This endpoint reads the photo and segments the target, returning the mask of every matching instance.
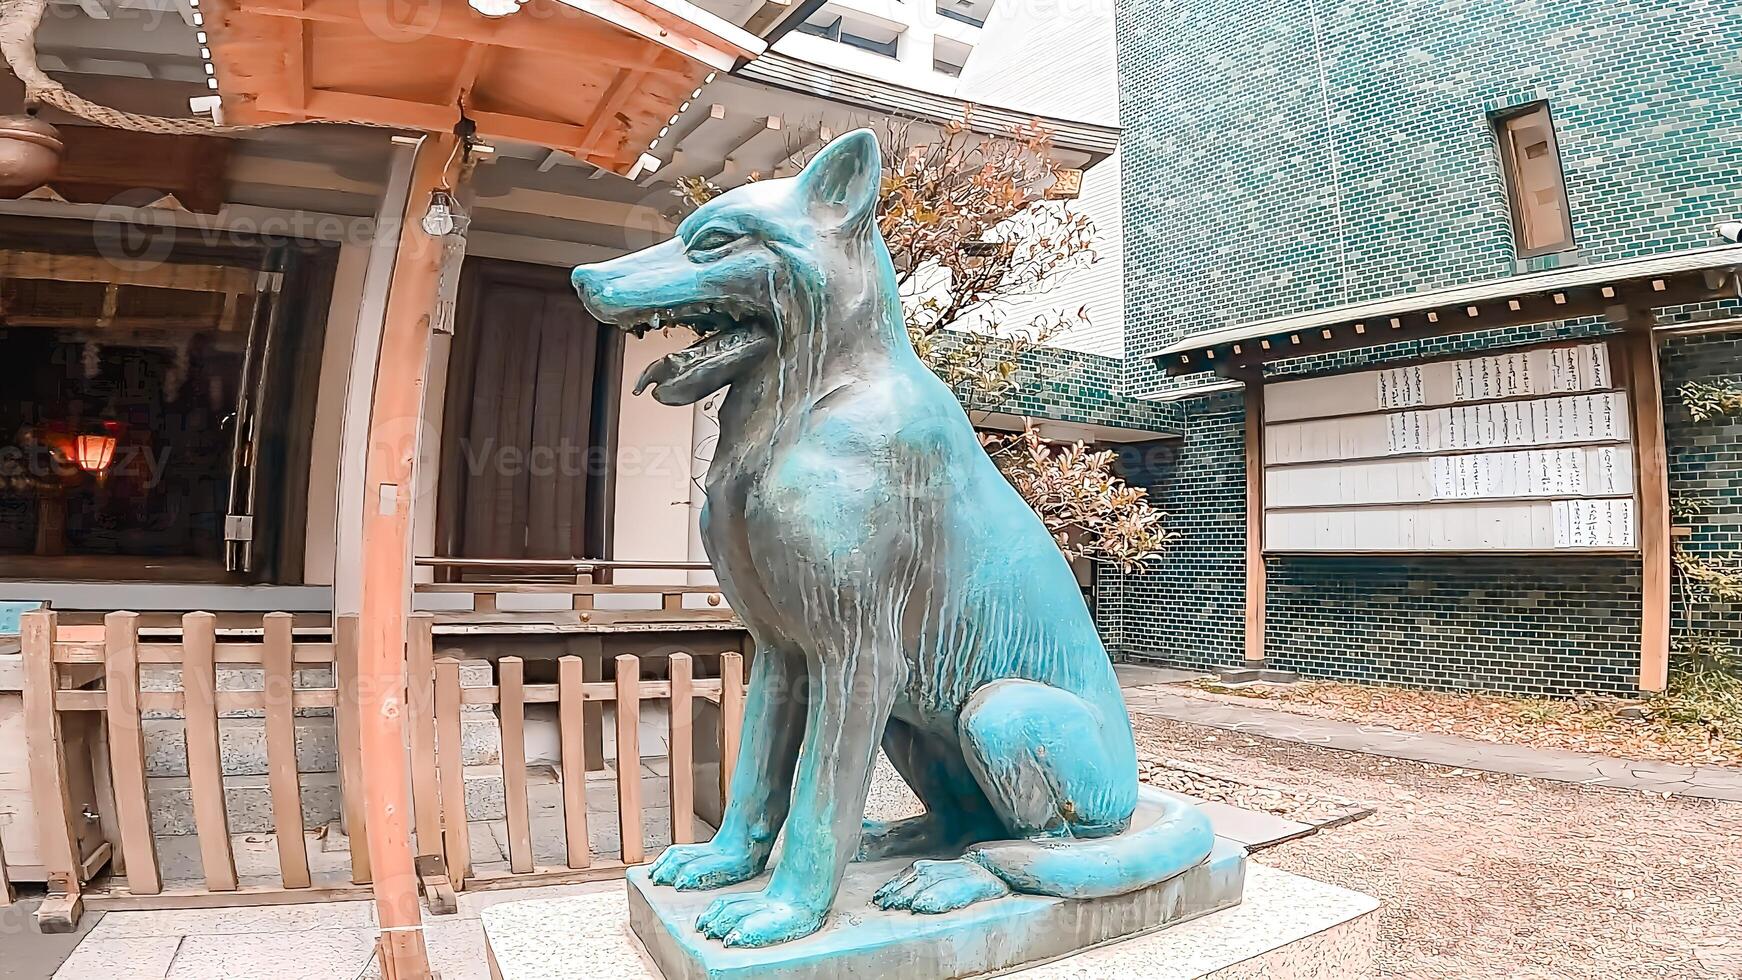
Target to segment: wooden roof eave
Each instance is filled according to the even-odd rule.
[[[1602,315],[1612,307],[1657,308],[1742,296],[1742,246],[1726,246],[1661,256],[1559,270],[1408,295],[1237,326],[1185,338],[1148,356],[1169,376],[1212,371],[1228,377],[1246,377],[1270,361],[1511,326]]]
[[[620,28],[672,49],[706,65],[715,71],[730,71],[742,59],[754,59],[764,52],[766,45],[760,38],[685,0],[560,0],[563,4],[592,14]]]
[[[545,0],[578,12],[559,25],[524,12],[494,19],[481,18],[461,0],[426,1],[423,16],[398,28],[373,22],[362,4],[340,0],[208,0],[211,44],[227,121],[238,124],[314,121],[352,122],[428,132],[451,132],[459,120],[462,99],[481,136],[546,146],[620,173],[634,166],[654,132],[640,132],[649,119],[667,117],[677,106],[676,92],[688,93],[709,71],[729,71],[740,59],[761,53],[761,40],[683,0]],[[413,51],[420,41],[469,45],[449,79],[415,96],[380,88],[317,87],[311,73],[317,25],[351,29],[378,38],[384,64],[401,58],[408,73],[431,67]],[[573,60],[579,51],[601,77],[598,98],[590,104],[570,104],[544,115],[488,110],[488,98],[473,99],[473,87],[493,52],[521,52]]]

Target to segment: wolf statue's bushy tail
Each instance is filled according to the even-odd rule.
[[[650,872],[655,883],[715,889],[762,873],[781,834],[783,855],[766,888],[721,899],[698,919],[699,929],[731,946],[762,946],[802,937],[820,928],[853,857],[925,856],[876,893],[880,907],[935,914],[1016,891],[1079,898],[1125,893],[1165,880],[1204,860],[1213,844],[1208,822],[1196,809],[1139,789],[1134,739],[1119,687],[1072,571],[1040,520],[989,461],[957,399],[917,358],[906,334],[895,272],[876,223],[882,183],[880,151],[869,131],[834,140],[795,178],[752,183],[711,200],[682,222],[672,240],[630,256],[575,270],[574,284],[592,315],[638,334],[673,323],[693,329],[696,342],[653,361],[638,384],[666,404],[690,404],[726,386],[719,441],[708,471],[702,533],[720,585],[757,644],[741,749],[721,827],[712,842],[668,848]],[[880,747],[926,807],[925,815],[893,823],[861,823],[874,760]]]

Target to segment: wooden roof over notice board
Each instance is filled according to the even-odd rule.
[[[1513,325],[1555,321],[1602,314],[1609,307],[1659,308],[1742,296],[1742,245],[1719,246],[1556,269],[1389,297],[1353,305],[1237,325],[1189,336],[1149,355],[1168,375],[1209,371],[1238,375],[1275,360]]]
[[[709,75],[762,52],[762,40],[683,0],[529,0],[508,16],[486,17],[461,0],[207,0],[200,6],[226,124],[308,121],[348,121],[430,132],[452,131],[463,105],[483,137],[546,145],[620,174],[629,171],[669,119]]]

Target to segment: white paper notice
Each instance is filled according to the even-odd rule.
[[[1619,428],[1618,421],[1621,410],[1621,396],[1614,392],[1606,392],[1596,397],[1594,436],[1598,438],[1618,438]]]
[[[1379,408],[1386,409],[1419,405],[1426,401],[1421,367],[1417,365],[1408,367],[1385,369],[1375,373]]]
[[[1598,456],[1595,491],[1599,493],[1611,493],[1620,492],[1619,481],[1619,462],[1616,447],[1607,446],[1599,448]]]
[[[1614,533],[1613,545],[1630,548],[1635,546],[1634,525],[1634,503],[1630,498],[1607,501],[1612,510]]]
[[[1611,387],[1607,352],[1607,345],[1602,343],[1585,346],[1582,350],[1585,356],[1585,379],[1588,388],[1599,389]]]
[[[1582,363],[1580,348],[1564,347],[1551,349],[1550,356],[1551,383],[1550,390],[1557,392],[1568,392],[1585,390],[1588,386],[1582,380]]]
[[[1634,542],[1633,521],[1633,502],[1629,499],[1554,501],[1555,546],[1563,548],[1601,548],[1632,547]]]

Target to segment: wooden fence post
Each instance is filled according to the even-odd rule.
[[[456,891],[463,890],[470,866],[470,842],[461,738],[461,709],[460,662],[452,658],[442,658],[435,663],[435,702],[437,767],[439,774],[445,856],[451,884]]]
[[[591,866],[591,850],[587,814],[586,779],[589,758],[584,745],[584,665],[581,657],[567,656],[559,660],[559,725],[567,864],[570,869],[582,869]]]
[[[78,848],[59,713],[55,708],[56,672],[52,657],[57,615],[51,611],[33,611],[22,616],[23,698],[27,754],[33,796],[38,812],[38,846],[47,877],[49,893],[37,912],[38,928],[45,933],[63,933],[75,930],[82,914],[81,875]]]
[[[640,662],[638,657],[626,654],[615,657],[616,713],[616,756],[618,775],[618,800],[621,858],[625,865],[640,864],[645,858],[642,804],[642,777],[639,744]]]
[[[677,652],[669,657],[670,674],[668,783],[671,814],[671,839],[673,844],[692,843],[694,839],[693,704],[693,663],[689,653]]]
[[[238,885],[225,800],[217,705],[215,617],[209,612],[194,612],[183,616],[182,683],[184,694],[184,725],[190,794],[207,888],[212,891],[236,891]]]
[[[444,856],[439,780],[437,771],[434,698],[433,617],[428,613],[415,613],[409,618],[406,663],[406,707],[409,729],[411,784],[416,842],[416,870],[432,914],[456,913],[458,907],[453,898],[454,884]]]
[[[125,854],[128,888],[134,895],[154,895],[161,892],[161,880],[150,823],[148,792],[145,774],[138,663],[137,613],[119,611],[106,614],[104,626],[106,704],[112,772],[122,847]]]
[[[265,731],[269,772],[268,780],[282,884],[292,889],[311,887],[311,880],[307,856],[298,762],[295,751],[294,692],[294,643],[291,614],[275,611],[264,616],[263,686],[265,705]]]
[[[524,661],[517,657],[504,657],[498,660],[501,749],[506,823],[511,872],[518,874],[530,873],[534,868],[526,782],[524,686]]]
[[[367,820],[364,807],[365,783],[360,757],[358,665],[357,660],[358,621],[354,614],[338,617],[334,624],[333,639],[335,685],[338,701],[335,710],[335,725],[337,730],[342,806],[351,862],[351,881],[357,884],[366,884],[372,881],[372,869],[369,861]]]
[[[737,758],[742,731],[744,710],[744,688],[743,655],[729,652],[721,656],[720,760],[719,765],[721,811],[728,801],[731,781]]]

